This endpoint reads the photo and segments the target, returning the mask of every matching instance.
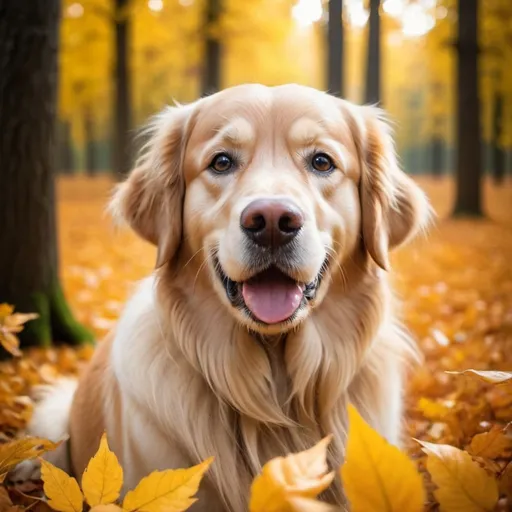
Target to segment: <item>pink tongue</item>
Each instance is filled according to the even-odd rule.
[[[246,305],[257,319],[268,324],[275,324],[283,321],[292,316],[299,306],[301,302],[303,294],[301,286],[277,270],[270,269],[250,280],[243,283],[242,288],[243,297]]]

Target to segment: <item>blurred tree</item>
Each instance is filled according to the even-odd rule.
[[[130,0],[114,0],[114,12],[113,16],[114,30],[114,84],[115,88],[114,97],[114,119],[112,163],[114,173],[120,178],[127,174],[131,167],[131,157],[129,131],[131,127],[132,110],[131,91],[131,75],[129,67],[130,53],[130,30],[131,26],[130,5]]]
[[[369,26],[367,56],[366,84],[365,101],[367,103],[375,104],[381,102],[380,89],[381,48],[380,21],[380,0],[370,0]]]
[[[29,323],[20,336],[23,344],[49,345],[52,341],[77,343],[92,339],[91,335],[74,319],[65,299],[59,282],[56,233],[54,180],[55,134],[58,34],[60,15],[60,0],[33,0],[29,2],[14,0],[2,0],[0,21],[0,130],[2,134],[0,141],[0,180],[3,185],[0,189],[0,280],[0,301],[14,304],[20,312],[39,312],[39,318]]]
[[[481,196],[482,155],[481,148],[479,79],[478,70],[478,0],[459,0],[458,7],[458,39],[456,45],[458,55],[457,70],[457,139],[456,198],[454,210],[454,215],[482,216]]]
[[[205,34],[203,71],[202,74],[202,95],[210,94],[219,90],[221,86],[222,49],[221,42],[219,35],[219,22],[222,11],[222,0],[206,0],[204,24],[203,33]]]
[[[343,60],[343,17],[342,19],[343,0],[329,0],[328,7],[328,25],[327,32],[328,38],[327,79],[328,92],[339,97],[343,96],[343,68],[342,64]]]

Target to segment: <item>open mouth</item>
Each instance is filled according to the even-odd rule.
[[[217,274],[225,289],[228,298],[233,306],[244,310],[254,321],[269,325],[290,321],[296,316],[300,309],[316,296],[316,292],[320,284],[325,267],[325,263],[315,280],[310,283],[303,283],[296,281],[273,265],[242,282],[233,281],[223,271],[219,262],[216,257],[214,262]]]

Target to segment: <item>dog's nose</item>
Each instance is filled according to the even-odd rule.
[[[269,199],[259,199],[252,202],[244,209],[241,215],[241,227],[248,237],[258,245],[265,247],[279,247],[288,243],[298,234],[304,223],[304,218],[303,214],[299,208],[293,201],[285,199]]]

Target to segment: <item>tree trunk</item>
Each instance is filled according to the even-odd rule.
[[[95,147],[94,124],[94,120],[91,111],[88,107],[84,113],[84,125],[85,147],[85,171],[88,176],[94,176],[96,173],[96,160]]]
[[[57,171],[63,174],[73,174],[74,170],[74,160],[71,136],[71,129],[69,121],[64,120],[58,123],[57,149],[58,159],[58,164]]]
[[[365,102],[371,104],[377,104],[381,103],[380,92],[380,69],[381,65],[380,44],[380,18],[379,14],[380,8],[380,0],[370,0],[369,31],[368,41],[367,60],[366,83]]]
[[[218,23],[222,8],[222,0],[207,0],[205,12],[205,28],[204,33],[206,34],[204,54],[204,60],[202,78],[202,96],[212,94],[220,89],[221,73],[221,44],[217,36],[213,35],[212,28]]]
[[[37,312],[41,317],[29,323],[20,336],[23,345],[49,345],[52,341],[76,343],[92,339],[91,334],[75,321],[64,298],[58,278],[54,183],[55,129],[57,77],[57,58],[60,11],[60,0],[2,0],[0,7],[0,134],[0,234],[0,302],[12,303],[20,312]]]
[[[492,153],[492,173],[494,182],[497,186],[503,184],[505,177],[506,154],[502,144],[502,134],[504,121],[503,120],[504,100],[502,92],[497,92],[494,97],[493,120]]]
[[[482,156],[480,129],[480,111],[478,81],[478,0],[459,0],[458,5],[459,33],[457,45],[458,56],[457,69],[457,91],[458,95],[457,132],[458,137],[457,152],[457,166],[456,173],[457,187],[454,215],[482,216],[481,195]]]
[[[444,145],[443,141],[440,137],[436,136],[432,139],[431,145],[432,157],[432,175],[435,177],[440,177],[444,174],[443,161],[443,153]]]
[[[113,171],[120,180],[128,173],[131,167],[131,159],[129,131],[131,127],[131,79],[129,68],[130,24],[130,20],[127,11],[129,4],[129,0],[115,0],[115,18],[114,22],[115,42],[115,64],[114,79],[115,87],[114,110],[113,159]]]
[[[327,73],[328,91],[332,94],[339,97],[343,96],[343,33],[342,10],[342,0],[329,0],[328,9],[329,9],[328,30],[328,48]]]

